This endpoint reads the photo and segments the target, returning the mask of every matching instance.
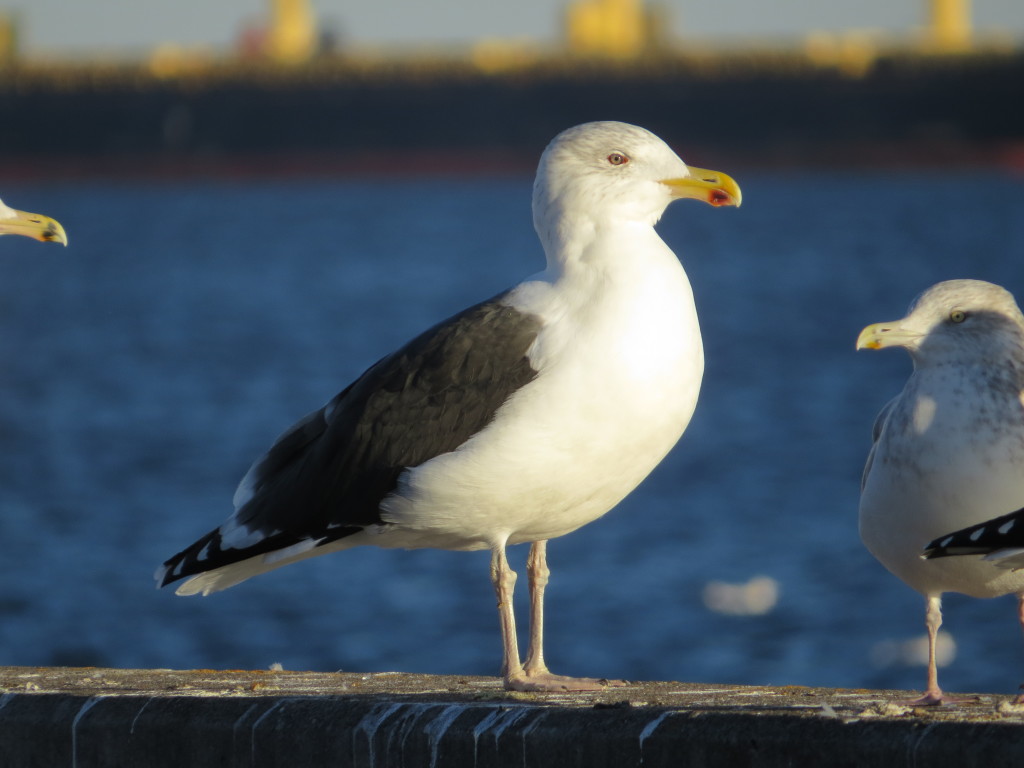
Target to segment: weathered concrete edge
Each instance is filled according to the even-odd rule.
[[[8,694],[0,696],[0,753],[4,767],[73,765],[77,768],[127,766],[337,766],[432,768],[443,766],[545,767],[588,766],[804,766],[826,762],[831,766],[927,765],[931,768],[1019,764],[1024,758],[1024,728],[1020,724],[963,722],[882,720],[846,722],[840,718],[811,718],[774,714],[604,707],[585,709],[514,703],[377,701],[343,696],[213,697],[38,694]]]
[[[554,767],[705,766],[852,766],[927,765],[931,768],[1020,764],[1024,759],[1024,717],[962,718],[949,715],[858,717],[841,714],[828,705],[800,706],[784,691],[780,705],[741,707],[707,698],[684,705],[630,705],[628,699],[566,702],[554,697],[506,698],[492,693],[410,692],[397,677],[394,694],[383,690],[326,695],[200,687],[189,690],[87,690],[67,692],[16,690],[0,695],[0,766],[75,766],[79,768],[123,766],[338,766],[425,768],[476,766]],[[448,679],[422,677],[410,680],[420,686]],[[217,679],[249,679],[254,673],[224,674]],[[94,684],[100,672],[77,676]],[[800,696],[810,698],[824,690],[806,689]],[[188,673],[176,673],[175,681],[188,680]],[[757,690],[735,688],[740,696]],[[295,679],[307,683],[311,677],[296,675]]]

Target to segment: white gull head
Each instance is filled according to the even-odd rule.
[[[740,205],[741,197],[738,185],[727,174],[688,167],[665,142],[649,131],[626,123],[606,121],[588,123],[565,130],[552,140],[541,157],[533,190],[533,211],[534,225],[550,263],[561,261],[576,252],[573,243],[593,236],[594,231],[612,222],[629,222],[654,226],[672,200],[687,197],[699,199],[714,205]]]

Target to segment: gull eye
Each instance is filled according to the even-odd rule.
[[[613,152],[606,158],[611,165],[616,166],[624,165],[629,162],[629,158],[625,155],[619,152]]]
[[[968,315],[963,311],[957,309],[950,312],[949,319],[954,323],[961,323],[965,321]]]

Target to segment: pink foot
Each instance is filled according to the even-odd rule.
[[[940,690],[937,689],[933,691],[926,691],[923,696],[915,700],[897,702],[906,706],[931,706],[954,705],[971,702],[977,700],[970,698],[959,698],[948,696]]]
[[[524,672],[506,677],[504,684],[505,690],[525,692],[558,692],[581,691],[598,691],[610,688],[628,686],[627,681],[590,678],[577,678],[559,675],[545,671],[528,674]]]

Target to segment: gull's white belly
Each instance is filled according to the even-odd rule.
[[[579,316],[561,314],[556,332],[543,331],[530,358],[539,370],[537,378],[510,398],[490,426],[455,451],[433,459],[405,474],[399,493],[384,500],[384,519],[393,524],[375,543],[385,546],[433,547],[467,549],[552,538],[566,534],[606,513],[648,475],[682,435],[695,407],[703,369],[703,353],[689,283],[674,257],[670,269],[653,275],[629,292],[618,291],[604,303],[592,300],[578,310]]]
[[[919,432],[913,431],[891,439],[884,434],[863,491],[860,507],[860,531],[864,543],[886,568],[924,595],[953,591],[977,597],[992,597],[1024,589],[1024,571],[1016,572],[1000,569],[974,555],[926,560],[919,558],[925,545],[944,534],[1008,513],[1024,505],[1024,447],[1013,434],[996,443],[973,444],[965,443],[963,425],[973,414],[956,412],[956,403],[949,403],[935,411],[942,416]]]

